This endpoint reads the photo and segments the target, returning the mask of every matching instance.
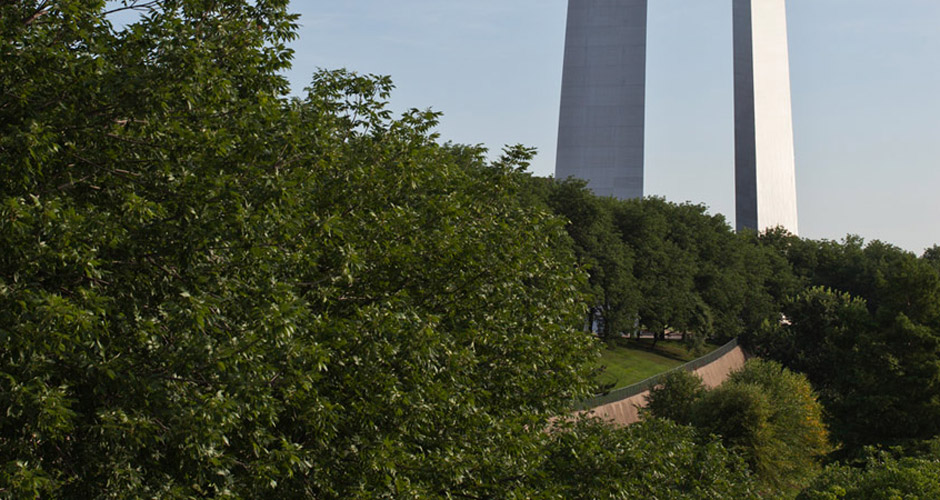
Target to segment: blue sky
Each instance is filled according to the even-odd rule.
[[[788,0],[794,126],[801,236],[839,240],[848,233],[890,242],[917,253],[940,241],[940,0]],[[540,150],[531,170],[538,175],[553,174],[567,1],[563,0],[305,0],[292,5],[302,16],[293,69],[288,76],[299,94],[317,68],[346,68],[359,72],[391,75],[398,88],[392,97],[392,109],[431,108],[445,113],[439,130],[444,140],[485,145],[496,152],[505,144],[523,143]],[[731,0],[650,0],[647,84],[646,194],[703,204],[733,221],[733,158]]]

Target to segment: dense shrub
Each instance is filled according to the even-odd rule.
[[[863,467],[857,467],[842,465],[834,465],[826,469],[811,485],[799,495],[798,500],[837,500],[841,499],[864,500],[929,500],[940,498],[940,459],[908,458],[895,459],[885,452],[873,455]]]
[[[706,392],[702,379],[693,372],[682,370],[676,370],[665,375],[662,379],[661,384],[651,390],[646,398],[646,406],[641,409],[641,413],[669,419],[675,422],[686,425],[692,424],[696,419],[697,405]]]
[[[700,379],[693,374],[680,375],[676,374],[666,378],[664,384],[651,390],[648,398],[650,405],[646,411],[647,416],[672,419],[681,422],[688,422],[705,434],[719,435],[728,449],[741,455],[767,491],[796,491],[817,471],[821,457],[830,451],[826,429],[822,421],[822,409],[806,378],[783,368],[778,363],[752,360],[719,387],[707,391],[702,388]]]
[[[757,486],[741,459],[729,451],[717,440],[698,434],[693,428],[676,424],[667,420],[651,419],[630,426],[618,428],[594,421],[582,421],[554,431],[543,471],[553,485],[550,493],[566,499],[642,499],[661,498],[690,500],[743,499],[757,498]]]

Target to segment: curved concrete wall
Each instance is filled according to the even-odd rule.
[[[639,420],[639,408],[646,405],[646,396],[650,394],[648,390],[625,399],[595,407],[587,411],[594,415],[619,425],[629,425]],[[693,371],[702,377],[705,385],[709,388],[716,387],[726,380],[731,373],[743,367],[747,359],[745,352],[740,347],[736,347],[712,362]]]

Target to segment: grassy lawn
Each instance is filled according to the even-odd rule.
[[[695,354],[688,351],[680,341],[659,341],[654,348],[650,339],[632,340],[619,340],[616,344],[609,344],[602,348],[602,356],[598,364],[605,368],[598,376],[598,384],[603,385],[614,384],[612,388],[623,387],[638,382],[701,356],[718,347],[710,345],[705,345],[705,351]]]

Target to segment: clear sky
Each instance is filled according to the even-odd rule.
[[[848,233],[886,241],[920,254],[926,247],[940,243],[940,0],[788,0],[788,13],[800,235],[813,238],[840,239]],[[345,68],[359,72],[391,75],[397,88],[392,97],[392,109],[431,108],[445,113],[439,130],[444,140],[484,145],[497,152],[505,144],[524,143],[540,151],[531,169],[536,175],[553,175],[567,1],[558,0],[294,0],[293,7],[303,18],[290,81],[298,94],[317,68]],[[645,192],[675,201],[702,203],[734,222],[731,0],[649,0]]]

